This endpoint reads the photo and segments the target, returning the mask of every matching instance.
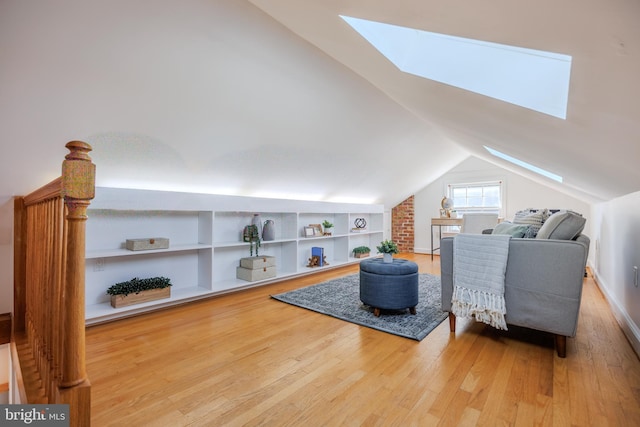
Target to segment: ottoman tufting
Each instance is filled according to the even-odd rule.
[[[375,316],[380,316],[380,309],[399,310],[409,308],[412,315],[416,313],[415,307],[418,303],[418,289],[419,277],[417,264],[411,261],[400,259],[394,259],[392,263],[383,263],[381,258],[363,260],[360,264],[360,298],[363,303],[373,308]]]

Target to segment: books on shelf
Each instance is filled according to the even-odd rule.
[[[318,260],[316,265],[319,266],[323,266],[324,264],[324,249],[321,247],[313,247],[312,246],[311,251],[312,258],[317,257]]]

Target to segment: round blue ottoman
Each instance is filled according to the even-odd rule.
[[[384,263],[381,258],[366,259],[360,263],[360,298],[363,303],[373,308],[375,316],[380,316],[380,309],[399,310],[409,308],[411,314],[416,314],[415,308],[418,303],[418,284],[419,280],[418,265],[414,262],[402,259],[394,259],[392,263]]]

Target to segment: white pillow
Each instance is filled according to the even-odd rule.
[[[545,221],[548,216],[548,209],[542,209],[535,211],[527,209],[529,210],[525,210],[516,212],[513,222],[515,224],[524,224],[530,226],[529,231],[527,234],[527,237],[535,237]]]

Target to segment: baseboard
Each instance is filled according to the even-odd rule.
[[[422,254],[426,254],[430,255],[431,253],[431,249],[425,248],[414,248],[414,253]]]
[[[608,302],[614,316],[638,357],[640,357],[640,330],[624,309],[618,302],[612,294],[608,291],[608,287],[604,280],[598,274],[597,270],[590,266],[594,279],[598,287]]]

